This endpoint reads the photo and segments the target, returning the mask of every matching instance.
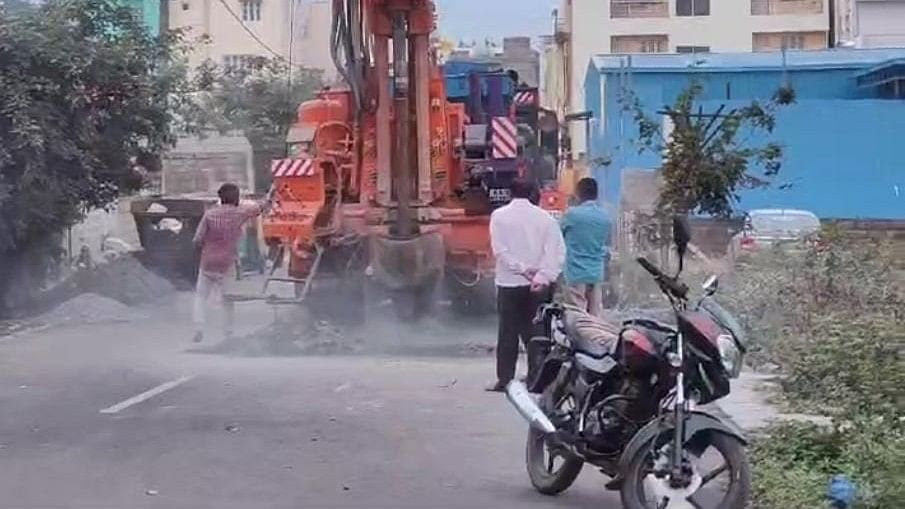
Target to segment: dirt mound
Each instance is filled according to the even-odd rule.
[[[92,293],[84,293],[61,304],[49,312],[40,317],[39,321],[49,325],[84,324],[92,324],[118,322],[127,322],[142,319],[145,315],[114,299]]]
[[[294,321],[280,320],[255,333],[245,336],[232,338],[210,347],[196,349],[200,352],[250,357],[321,355],[353,354],[361,352],[361,341],[345,337],[342,330],[323,322],[312,323],[305,321]]]
[[[90,293],[104,296],[129,306],[136,306],[156,302],[173,294],[175,289],[169,281],[147,269],[130,253],[92,267],[80,269],[65,280],[47,291],[41,298],[38,307],[45,309],[51,308],[73,299],[80,295]]]
[[[79,282],[79,288],[84,291],[103,295],[131,306],[145,304],[157,301],[173,293],[175,288],[169,281],[145,268],[134,256],[126,255],[104,264],[98,266],[83,276]]]

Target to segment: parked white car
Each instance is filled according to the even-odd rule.
[[[746,216],[742,231],[733,237],[730,247],[730,252],[733,259],[742,254],[756,252],[778,244],[791,243],[802,243],[815,238],[819,232],[821,227],[819,219],[816,215],[809,211],[789,209],[759,209],[750,211]]]

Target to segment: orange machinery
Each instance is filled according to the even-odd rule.
[[[297,119],[288,136],[289,157],[272,163],[275,208],[263,221],[264,236],[276,260],[288,259],[289,278],[272,278],[296,283],[298,299],[306,297],[314,275],[327,273],[344,278],[365,274],[389,290],[407,314],[415,315],[428,310],[437,281],[453,272],[461,285],[468,288],[494,272],[489,237],[489,208],[460,193],[466,178],[460,152],[466,120],[464,106],[447,102],[444,76],[435,59],[429,39],[435,24],[435,6],[430,0],[333,0],[334,30],[334,59],[348,86],[340,90],[325,89],[316,98],[299,106]],[[543,199],[547,208],[564,208],[564,199],[556,192],[548,192]]]

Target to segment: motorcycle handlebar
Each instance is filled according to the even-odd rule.
[[[638,257],[636,260],[643,268],[653,276],[658,279],[664,277],[664,274],[653,264],[644,257]]]
[[[674,297],[682,299],[686,298],[689,290],[685,284],[675,278],[670,277],[665,274],[657,267],[644,257],[638,257],[636,260],[643,268],[653,276],[663,290]]]

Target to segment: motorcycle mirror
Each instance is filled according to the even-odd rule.
[[[690,228],[687,217],[682,215],[676,215],[673,219],[673,240],[676,246],[681,261],[687,252],[687,248],[691,238]]]
[[[704,290],[705,294],[709,296],[715,294],[719,286],[719,279],[717,275],[712,275],[703,283],[702,288]]]

